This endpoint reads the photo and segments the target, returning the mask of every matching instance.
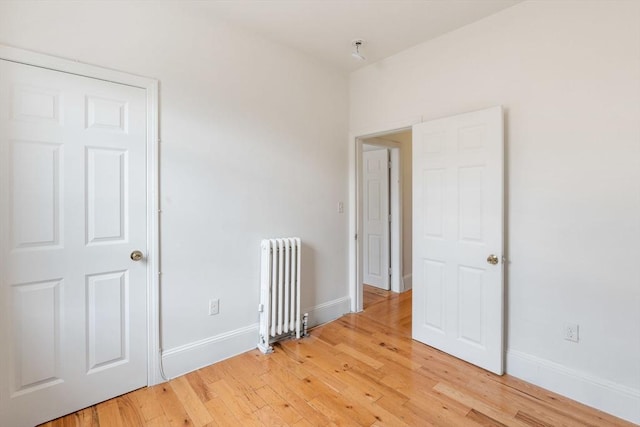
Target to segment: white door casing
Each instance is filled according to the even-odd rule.
[[[0,216],[1,248],[0,305],[2,309],[0,326],[1,356],[4,361],[0,387],[1,425],[33,425],[147,385],[147,268],[144,261],[134,262],[128,257],[134,249],[147,253],[146,95],[143,89],[0,60]]]
[[[497,374],[503,374],[503,118],[501,106],[430,121],[413,126],[413,338]],[[495,255],[498,261],[495,265],[488,262],[489,255]]]

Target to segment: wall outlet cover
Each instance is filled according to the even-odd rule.
[[[566,324],[564,330],[564,339],[570,341],[575,342],[579,342],[579,325],[577,324]]]
[[[215,315],[219,314],[219,299],[213,299],[209,300],[209,315]]]

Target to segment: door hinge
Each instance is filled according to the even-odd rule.
[[[388,169],[392,169],[392,161],[389,161],[388,164]]]
[[[392,221],[392,216],[390,213],[388,216],[388,222],[391,223]]]
[[[391,276],[392,274],[392,268],[390,268],[392,267],[388,268],[388,275]]]
[[[357,232],[354,236],[354,240],[357,240],[358,239],[358,235]]]

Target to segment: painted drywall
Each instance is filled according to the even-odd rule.
[[[640,243],[640,1],[549,2],[531,0],[350,74],[350,133],[354,136],[396,128],[421,116],[426,120],[503,104],[506,122],[508,258],[507,281],[507,372],[631,420],[640,423]],[[580,343],[563,340],[563,330],[566,323],[580,324]]]
[[[347,214],[337,212],[338,201],[347,202],[347,168],[348,76],[299,53],[230,27],[177,2],[4,2],[0,2],[0,43],[155,78],[160,80],[161,186],[161,260],[162,264],[161,303],[162,344],[167,375],[174,376],[251,348],[257,343],[260,246],[261,238],[299,236],[304,243],[302,308],[310,310],[312,323],[327,321],[349,310],[347,279]],[[220,298],[220,315],[208,316],[208,299]]]

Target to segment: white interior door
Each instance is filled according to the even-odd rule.
[[[427,122],[413,126],[413,338],[495,373],[503,374],[503,123],[501,106]]]
[[[0,371],[0,426],[31,426],[147,385],[146,269],[144,259],[136,263],[129,256],[136,249],[146,255],[147,229],[146,212],[146,93],[142,89],[11,62],[0,60],[0,230],[1,234],[0,287],[0,356],[3,362]]]
[[[363,246],[363,283],[387,290],[390,288],[389,259],[389,225],[390,221],[389,200],[389,156],[387,148],[363,152],[363,233],[364,237]]]

